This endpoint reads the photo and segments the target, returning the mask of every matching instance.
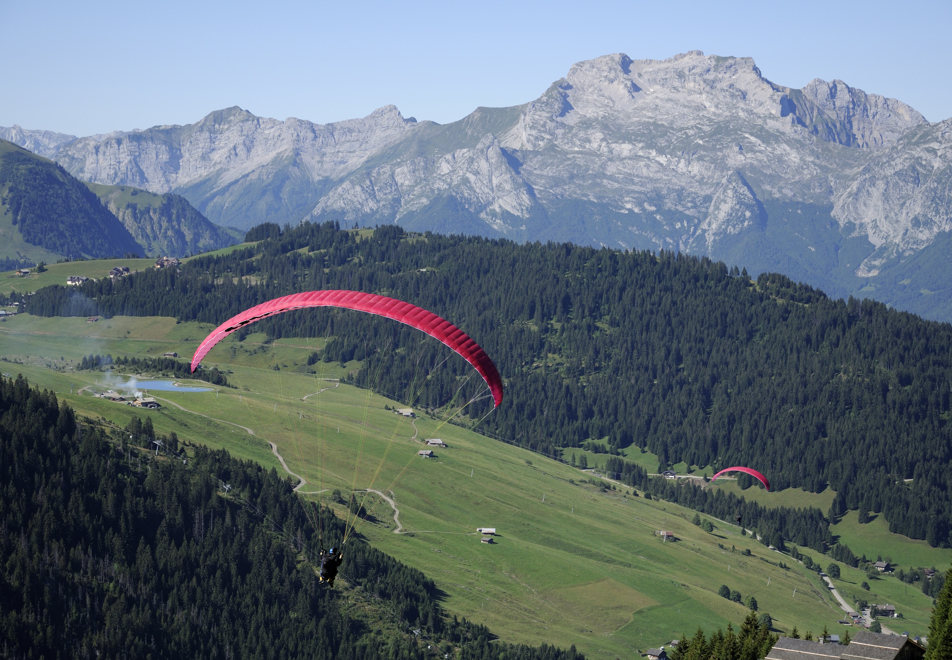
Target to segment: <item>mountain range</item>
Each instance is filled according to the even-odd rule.
[[[155,194],[131,187],[83,183],[69,174],[60,166],[10,142],[0,139],[0,242],[0,269],[10,269],[44,261],[67,259],[98,258],[137,254],[179,256],[221,248],[235,243],[242,233],[213,225],[182,197],[171,193]]]
[[[0,136],[52,159],[80,180],[181,195],[213,222],[245,230],[261,222],[339,221],[347,226],[397,224],[412,230],[481,235],[523,241],[562,241],[613,248],[686,251],[746,267],[751,275],[771,270],[818,287],[836,297],[871,297],[931,319],[952,321],[952,267],[945,256],[952,247],[952,119],[932,124],[907,104],[834,82],[815,80],[798,90],[767,80],[751,58],[713,56],[693,51],[665,60],[635,60],[618,53],[579,63],[534,101],[508,108],[479,108],[460,121],[444,125],[403,117],[395,106],[386,106],[363,118],[322,125],[298,119],[268,120],[236,107],[211,113],[198,123],[82,137],[12,127],[0,129]]]

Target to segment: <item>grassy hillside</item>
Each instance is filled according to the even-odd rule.
[[[47,261],[47,272],[39,274],[33,273],[25,277],[17,276],[15,270],[0,272],[0,294],[8,294],[14,290],[20,293],[30,293],[47,286],[58,284],[64,284],[69,276],[82,276],[96,279],[108,276],[109,271],[115,267],[129,267],[132,272],[154,268],[155,259],[149,258],[137,259],[123,258],[121,259],[95,259],[57,263]],[[247,244],[236,244],[208,253],[203,253],[202,257],[213,255],[226,255],[247,246]],[[45,256],[37,261],[47,258],[55,259],[59,256],[51,253],[44,253]],[[0,214],[0,236],[4,236],[3,231],[3,220]],[[189,257],[181,261],[185,262],[198,257]]]
[[[106,185],[86,182],[86,186],[102,199],[119,207],[125,207],[131,204],[135,204],[141,207],[147,207],[156,208],[160,207],[164,200],[164,196],[128,186],[120,186]]]
[[[160,318],[117,317],[90,324],[79,318],[40,318],[24,315],[0,323],[1,368],[4,373],[25,373],[33,383],[50,388],[83,413],[125,425],[133,414],[151,417],[157,431],[218,447],[282,470],[266,441],[274,442],[291,470],[307,479],[306,492],[371,488],[393,494],[404,533],[396,534],[391,506],[372,495],[364,504],[373,517],[355,529],[379,548],[434,578],[446,594],[446,609],[488,626],[506,641],[576,645],[592,658],[605,653],[622,657],[691,632],[699,625],[707,629],[741,621],[746,609],[715,594],[722,584],[756,598],[761,609],[775,617],[777,629],[834,630],[840,614],[815,574],[717,520],[711,535],[690,523],[694,511],[630,494],[629,489],[603,490],[577,469],[422,415],[412,422],[384,408],[404,405],[334,381],[357,365],[318,362],[305,374],[307,357],[323,345],[318,339],[282,339],[268,345],[261,334],[250,334],[244,342],[225,341],[205,361],[228,370],[233,387],[208,393],[152,392],[164,405],[158,411],[137,411],[90,396],[89,391],[116,385],[102,373],[74,370],[76,362],[88,353],[154,357],[172,349],[187,357],[212,326]],[[889,577],[874,582],[868,600],[889,599],[907,615],[902,630],[924,634],[930,605],[918,590]],[[752,488],[744,496],[763,494],[778,504],[799,505],[823,496],[792,490],[767,494]],[[420,438],[441,437],[450,446],[436,449],[437,459],[419,459]],[[475,527],[494,526],[500,531],[495,545],[481,544]],[[844,568],[843,591],[856,590],[861,575]],[[672,530],[680,540],[662,544],[658,530]],[[889,534],[891,544],[902,549],[908,541]]]
[[[50,263],[62,257],[58,254],[39,246],[26,242],[14,224],[8,207],[3,201],[6,197],[8,186],[0,185],[0,260],[12,260],[22,265],[18,267],[30,267],[42,261]]]
[[[253,304],[287,294],[314,289],[356,289],[405,299],[444,316],[475,335],[505,376],[509,393],[506,404],[486,419],[486,433],[552,457],[564,456],[566,448],[592,451],[594,442],[615,453],[638,446],[637,462],[654,472],[659,466],[704,466],[704,472],[729,465],[756,466],[777,490],[837,491],[836,513],[863,508],[882,512],[893,530],[939,547],[948,545],[952,484],[949,380],[952,337],[948,325],[929,323],[870,302],[829,300],[824,294],[776,275],[762,275],[755,283],[734,267],[672,253],[629,252],[409,234],[392,225],[362,234],[309,223],[284,230],[273,224],[251,235],[258,243],[227,255],[199,257],[175,272],[152,270],[117,283],[89,282],[77,292],[54,286],[37,292],[28,305],[31,314],[140,314],[216,324]],[[267,319],[259,329],[275,339],[320,334],[318,323],[333,323],[336,340],[328,349],[333,360],[367,360],[353,382],[370,387],[372,373],[381,374],[375,388],[399,398],[419,360],[408,358],[383,370],[367,348],[386,335],[405,348],[413,330],[386,327],[382,321],[358,322],[353,316],[290,314]],[[821,550],[833,537],[820,508],[781,517],[750,505],[745,514],[761,533]],[[429,383],[422,400],[435,407],[455,390],[466,370],[451,365]],[[662,486],[644,484],[641,467],[618,464],[612,470],[630,473],[625,482],[661,495]],[[729,519],[733,517],[708,491],[695,506]],[[488,412],[488,401],[470,407],[473,419]],[[741,506],[733,497],[716,498],[731,510]],[[428,350],[421,359],[438,363],[438,352]],[[672,490],[663,496],[689,505]]]
[[[108,277],[110,270],[116,267],[127,267],[133,272],[153,268],[155,263],[155,259],[142,259],[121,258],[117,259],[85,260],[58,263],[48,263],[46,272],[42,273],[31,272],[29,276],[19,277],[14,271],[0,272],[0,294],[8,294],[14,290],[20,293],[29,293],[44,287],[54,285],[65,285],[67,278],[71,276],[78,276],[96,279]]]
[[[217,226],[208,220],[183,197],[172,194],[159,195],[128,186],[115,186],[86,183],[88,187],[103,201],[150,256],[169,256],[182,257],[225,247],[240,240],[242,232]]]

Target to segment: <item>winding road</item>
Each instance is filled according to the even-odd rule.
[[[820,575],[822,579],[827,585],[832,594],[839,603],[842,610],[843,610],[848,614],[856,614],[855,610],[843,599],[836,589],[832,581],[827,574],[821,572]]]
[[[303,494],[318,494],[327,490],[327,489],[316,491],[300,491],[308,482],[301,476],[291,471],[283,457],[279,452],[277,445],[269,440],[265,440],[271,448],[272,452],[288,475],[298,479],[298,484],[292,489]],[[260,438],[251,428],[226,420],[216,418],[190,410],[175,402],[161,397],[153,397],[156,399],[181,410],[210,420],[234,426],[246,431],[249,435]],[[306,401],[308,397],[314,396],[327,390],[337,388],[340,384],[339,379],[324,379],[330,381],[335,381],[334,385],[323,388],[317,392],[304,396],[301,400]],[[388,500],[391,504],[396,509],[391,500]]]
[[[365,489],[364,492],[369,492],[377,494],[379,496],[390,505],[394,512],[394,520],[396,527],[393,531],[393,533],[398,534],[404,533],[402,525],[399,520],[399,511],[393,499],[380,491],[372,489]]]
[[[260,438],[251,428],[226,420],[216,418],[190,410],[175,402],[161,397],[153,397],[156,399],[181,410],[209,420],[231,425],[246,431],[249,435]],[[294,488],[293,491],[298,491],[307,484],[306,480],[302,477],[292,472],[289,468],[284,458],[280,455],[277,445],[272,441],[264,440],[270,445],[272,452],[279,461],[286,473],[300,481]]]
[[[173,406],[183,411],[209,420],[234,426],[243,430],[253,437],[261,438],[250,428],[231,421],[217,418],[188,409],[178,403],[156,395],[155,399],[168,405]],[[277,445],[272,441],[264,440],[270,445],[272,452],[288,475],[298,479],[298,483],[293,490],[302,494],[319,494],[330,489],[325,489],[317,491],[300,491],[307,483],[303,477],[291,471],[278,449]],[[393,510],[394,514],[393,518],[396,526],[392,533],[399,534],[406,533],[399,519],[399,510],[393,498],[378,490],[365,488],[364,492],[371,492],[381,497]],[[308,397],[314,396],[327,390],[339,387],[339,379],[326,379],[336,381],[334,385],[322,389],[317,392],[304,396],[301,400],[306,401]],[[410,420],[415,432],[412,439],[416,439],[419,432],[415,424],[415,420]],[[85,387],[78,391],[82,393]]]
[[[839,603],[842,609],[846,612],[851,615],[856,613],[841,596],[836,589],[832,581],[827,574],[821,572],[820,575],[823,580],[827,585],[833,595]],[[872,619],[868,612],[869,611],[863,611],[863,616],[867,626],[872,623]],[[894,631],[885,626],[880,622],[883,634],[896,634]]]

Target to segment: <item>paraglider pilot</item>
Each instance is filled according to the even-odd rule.
[[[319,581],[328,584],[328,586],[333,587],[333,583],[337,575],[338,569],[342,562],[342,554],[336,547],[332,547],[328,552],[321,551],[320,558],[321,563],[320,568]]]

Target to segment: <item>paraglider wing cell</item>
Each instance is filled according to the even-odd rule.
[[[754,477],[760,481],[769,492],[770,486],[768,481],[764,475],[754,469],[738,466],[737,466],[724,469],[716,473],[711,480],[712,482],[721,475],[728,472],[743,472]]]
[[[492,394],[495,407],[503,400],[503,385],[496,366],[480,346],[456,326],[433,313],[411,304],[384,296],[354,291],[336,290],[325,290],[294,294],[269,301],[248,309],[223,323],[205,338],[196,351],[190,364],[193,373],[209,351],[222,339],[240,328],[265,318],[292,310],[325,306],[342,308],[365,312],[401,322],[424,332],[440,341],[469,362],[486,382]]]

